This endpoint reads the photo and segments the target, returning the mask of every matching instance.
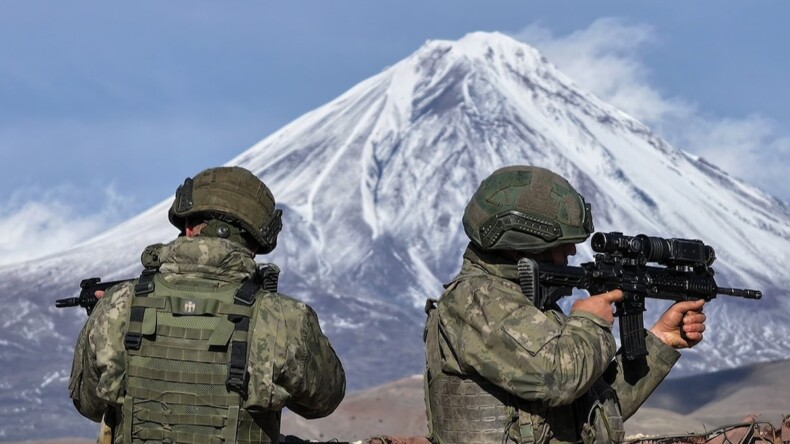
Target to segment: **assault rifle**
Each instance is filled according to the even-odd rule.
[[[80,283],[81,292],[78,297],[65,298],[56,300],[55,305],[58,308],[63,308],[79,306],[85,309],[89,316],[99,299],[94,295],[98,291],[105,291],[115,285],[128,281],[124,280],[101,282],[101,278],[97,277],[83,279]]]
[[[96,291],[105,291],[115,285],[135,279],[120,280],[116,281],[101,282],[101,278],[97,277],[83,279],[80,283],[81,292],[78,297],[65,298],[56,300],[55,305],[58,308],[63,308],[79,306],[85,309],[89,316],[98,301],[95,295]],[[258,269],[255,275],[255,279],[259,282],[264,291],[271,292],[277,292],[280,269],[274,263],[267,263],[265,264],[258,264]]]
[[[629,236],[619,232],[599,233],[592,235],[591,245],[596,254],[593,262],[583,263],[579,267],[537,263],[533,259],[523,258],[518,262],[519,277],[523,291],[527,294],[533,294],[535,306],[543,310],[556,303],[557,299],[567,294],[550,290],[550,287],[586,289],[593,295],[620,288],[624,294],[624,300],[615,304],[615,316],[620,318],[620,332],[624,358],[628,360],[634,360],[647,354],[644,331],[643,318],[646,298],[651,298],[675,301],[711,300],[719,294],[758,300],[763,296],[759,290],[724,288],[718,286],[713,278],[715,273],[711,266],[716,258],[714,249],[699,240],[679,239],[667,239],[643,235]],[[649,266],[650,262],[664,267]]]

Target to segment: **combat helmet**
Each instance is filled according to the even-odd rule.
[[[275,200],[270,190],[259,178],[249,171],[240,167],[218,167],[204,170],[192,178],[187,178],[177,190],[174,201],[169,211],[169,221],[184,233],[187,218],[192,217],[221,220],[229,223],[253,239],[258,247],[258,253],[267,254],[276,247],[277,236],[282,227],[282,210],[275,208]],[[226,237],[225,232],[229,229],[220,227],[217,231],[220,237]]]
[[[590,206],[567,180],[547,169],[530,166],[510,166],[495,171],[481,183],[466,207],[462,221],[466,233],[473,243],[486,250],[514,250],[537,253],[561,244],[584,242],[594,230]]]

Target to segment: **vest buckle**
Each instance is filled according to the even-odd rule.
[[[139,350],[141,345],[142,339],[142,334],[129,332],[124,336],[124,345],[127,350]]]
[[[239,368],[229,363],[227,373],[226,386],[228,390],[239,393],[245,400],[247,396],[248,374],[244,367]]]

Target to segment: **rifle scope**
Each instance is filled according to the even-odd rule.
[[[674,238],[668,239],[657,237],[653,237],[642,234],[635,236],[627,236],[620,232],[612,232],[608,233],[598,232],[593,235],[591,242],[592,249],[596,252],[602,253],[617,254],[627,258],[642,259],[646,262],[654,262],[669,266],[710,266],[716,259],[715,252],[713,248],[704,244],[701,240],[695,240]]]

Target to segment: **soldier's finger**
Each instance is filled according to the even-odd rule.
[[[702,308],[706,302],[701,299],[694,301],[683,301],[675,303],[672,307],[672,309],[685,313],[690,311],[694,311],[700,313],[702,312]]]
[[[698,343],[703,340],[703,334],[700,332],[690,332],[686,334],[684,334],[685,339],[690,343],[689,347],[696,345]]]
[[[700,323],[700,324],[705,322],[707,318],[705,314],[694,312],[688,312],[684,315],[683,322],[685,324],[691,324]]]
[[[700,333],[705,331],[705,325],[701,323],[694,323],[692,324],[687,324],[683,326],[683,330],[686,334],[694,332],[696,332]]]
[[[622,290],[616,289],[601,294],[608,303],[612,303],[622,301],[624,296]]]

